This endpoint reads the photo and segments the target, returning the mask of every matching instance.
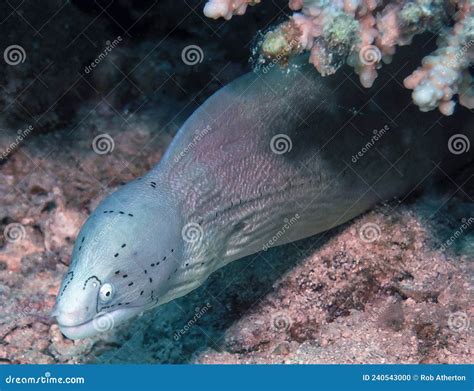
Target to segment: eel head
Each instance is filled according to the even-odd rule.
[[[127,184],[106,198],[86,221],[79,234],[73,250],[71,263],[60,288],[52,315],[56,318],[62,332],[65,336],[72,339],[85,338],[110,329],[142,312],[174,298],[173,289],[177,286],[187,285],[182,281],[183,250],[184,244],[181,232],[181,224],[168,192],[164,190],[152,179],[145,177]]]

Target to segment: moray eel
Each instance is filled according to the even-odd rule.
[[[372,89],[363,91],[344,71],[332,77],[321,78],[311,66],[297,63],[284,70],[275,67],[264,72],[246,74],[218,91],[196,110],[179,131],[158,165],[145,175],[125,185],[103,200],[86,222],[77,237],[69,270],[64,278],[53,313],[63,334],[72,339],[92,336],[138,314],[184,295],[201,285],[211,273],[235,260],[268,248],[311,236],[346,222],[380,202],[410,194],[472,159],[472,151],[460,152],[457,137],[473,141],[473,118],[461,115],[446,117],[434,112],[422,113],[412,103],[409,95],[390,74],[381,75]]]

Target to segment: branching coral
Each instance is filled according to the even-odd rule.
[[[398,46],[409,45],[415,35],[430,32],[438,35],[438,50],[423,59],[422,66],[404,80],[405,87],[413,90],[413,101],[423,112],[438,108],[444,115],[452,115],[455,105],[453,97],[458,94],[460,104],[470,109],[474,108],[474,92],[473,81],[468,70],[474,59],[474,6],[471,0],[289,0],[289,7],[295,12],[290,19],[266,33],[261,41],[259,63],[276,59],[284,65],[289,58],[305,51],[310,51],[309,60],[323,76],[333,74],[346,62],[354,68],[363,86],[368,88],[372,86],[383,63],[389,63]],[[209,0],[205,7],[205,15],[215,18],[222,17],[229,19],[234,15],[244,13],[247,6],[256,4],[260,0]]]
[[[204,12],[205,16],[216,19],[222,17],[228,20],[234,15],[243,15],[246,10],[248,5],[254,5],[260,3],[260,0],[211,0],[206,3],[204,8]]]
[[[428,111],[438,107],[441,112],[446,115],[452,115],[455,104],[452,98],[455,94],[459,94],[459,103],[473,110],[474,106],[474,95],[472,79],[468,70],[469,65],[474,61],[474,22],[472,6],[466,3],[462,9],[457,12],[455,25],[447,34],[440,37],[438,50],[423,59],[422,66],[411,75],[404,80],[405,87],[413,90],[412,98],[422,111]]]

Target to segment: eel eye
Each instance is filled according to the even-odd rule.
[[[99,291],[99,296],[101,300],[101,301],[106,302],[110,301],[112,299],[114,291],[112,285],[108,283],[106,283],[102,285]]]

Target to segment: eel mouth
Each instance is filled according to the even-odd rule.
[[[77,325],[62,325],[59,321],[58,324],[63,335],[72,340],[81,339],[95,336],[100,333],[109,331],[125,321],[143,312],[142,307],[130,307],[113,310],[109,312],[102,312],[97,314],[91,319]]]

